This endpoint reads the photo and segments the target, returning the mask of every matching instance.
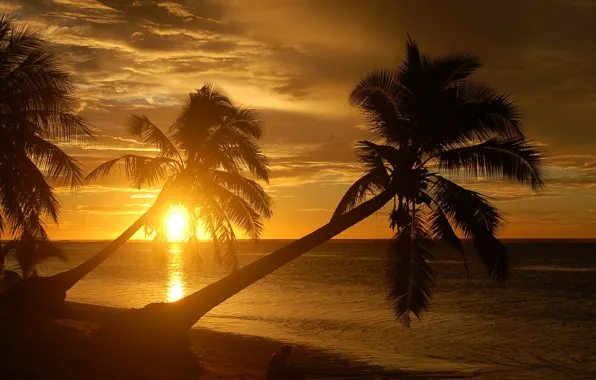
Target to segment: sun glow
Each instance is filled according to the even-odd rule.
[[[168,241],[175,242],[179,242],[184,240],[187,238],[189,231],[189,216],[187,211],[182,207],[172,207],[166,216],[165,219],[166,236]]]

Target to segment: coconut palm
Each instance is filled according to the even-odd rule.
[[[470,54],[456,54],[438,59],[421,54],[416,44],[410,40],[407,45],[406,59],[395,69],[375,71],[364,78],[351,93],[350,102],[362,111],[375,142],[361,141],[356,146],[357,155],[366,168],[364,175],[350,187],[335,211],[334,218],[357,206],[365,199],[386,190],[391,181],[397,182],[388,224],[395,232],[389,253],[387,269],[388,297],[400,322],[409,325],[412,316],[418,317],[428,309],[436,274],[431,265],[438,241],[461,253],[467,276],[468,270],[462,241],[456,232],[470,240],[491,277],[500,283],[509,277],[509,259],[505,247],[496,236],[503,223],[502,215],[486,196],[457,184],[453,179],[475,180],[480,177],[495,180],[510,180],[537,190],[543,186],[542,156],[540,151],[528,141],[521,127],[519,110],[508,96],[498,94],[487,86],[468,79],[480,66],[479,60]]]
[[[238,267],[236,252],[236,233],[234,228],[238,227],[255,240],[260,236],[263,228],[263,219],[272,216],[272,201],[257,181],[246,177],[244,173],[248,172],[258,180],[268,181],[269,171],[266,157],[262,154],[257,141],[262,135],[262,124],[255,111],[235,106],[219,87],[207,84],[189,96],[189,100],[167,135],[143,115],[131,115],[128,121],[127,131],[148,146],[157,148],[157,155],[151,157],[128,154],[109,160],[88,174],[87,180],[91,181],[108,174],[120,166],[131,181],[132,185],[138,188],[163,183],[163,187],[154,205],[114,241],[83,263],[70,270],[22,287],[29,295],[37,294],[35,299],[27,299],[29,303],[43,302],[50,306],[58,306],[64,300],[66,291],[115,252],[144,225],[156,231],[157,238],[164,235],[160,230],[165,210],[172,205],[181,205],[189,211],[192,227],[188,238],[191,243],[196,241],[198,227],[208,232],[213,239],[216,257],[221,257],[222,264],[231,271]]]
[[[63,71],[55,55],[49,52],[39,32],[27,27],[17,26],[12,14],[2,13],[0,17],[0,235],[4,232],[28,241],[32,239],[43,245],[49,244],[43,218],[57,223],[60,205],[48,180],[76,188],[82,184],[82,172],[77,161],[64,152],[57,144],[90,137],[92,133],[90,127],[77,113],[79,105],[73,96],[74,86],[69,75]],[[18,253],[21,262],[35,263],[38,254],[25,250]],[[0,264],[9,250],[0,248]],[[48,249],[47,253],[56,252]]]
[[[128,130],[131,136],[138,138],[147,145],[157,147],[159,152],[155,158],[128,154],[111,160],[101,165],[88,175],[87,180],[92,180],[108,174],[119,163],[124,164],[125,172],[136,188],[153,185],[159,182],[164,182],[160,196],[161,200],[153,209],[146,224],[158,239],[164,237],[162,220],[164,209],[171,205],[181,205],[189,212],[191,224],[188,238],[189,242],[196,242],[198,229],[207,231],[213,240],[216,256],[227,269],[234,270],[238,267],[236,252],[234,226],[240,227],[251,238],[256,239],[262,234],[263,220],[272,216],[272,200],[257,181],[243,176],[246,170],[260,180],[268,181],[269,172],[267,159],[256,142],[262,135],[262,125],[255,111],[235,106],[219,87],[208,84],[190,95],[187,105],[169,130],[169,137],[144,116],[134,114],[129,117]]]
[[[364,175],[351,186],[340,202],[330,222],[309,234],[182,299],[169,304],[151,304],[142,309],[128,312],[99,331],[97,338],[112,347],[126,335],[126,351],[146,349],[150,353],[155,347],[174,346],[180,342],[185,332],[207,312],[227,299],[286,264],[378,211],[388,204],[393,206],[390,215],[390,224],[396,231],[389,257],[389,293],[398,319],[408,325],[412,315],[418,316],[427,309],[434,279],[434,273],[429,263],[433,240],[439,239],[461,252],[462,244],[456,232],[471,239],[491,276],[500,282],[507,278],[509,261],[505,248],[495,236],[502,223],[501,215],[485,196],[456,184],[445,174],[512,180],[537,190],[542,186],[541,153],[527,141],[522,129],[519,112],[511,98],[496,93],[488,87],[469,78],[481,65],[476,58],[465,53],[436,58],[421,54],[416,44],[410,40],[406,47],[406,56],[397,67],[372,72],[360,81],[350,95],[350,103],[360,110],[375,141],[361,141],[355,149],[365,169]]]
[[[19,237],[8,242],[4,248],[4,251],[7,256],[14,256],[16,262],[21,272],[23,279],[28,279],[32,277],[38,276],[37,267],[45,261],[52,258],[57,258],[62,260],[66,260],[66,256],[62,250],[50,241],[42,239],[36,238],[24,231]]]

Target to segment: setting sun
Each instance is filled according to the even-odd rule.
[[[189,216],[187,212],[184,208],[180,207],[173,207],[166,216],[165,220],[166,236],[168,241],[180,241],[185,240],[188,234],[189,230]]]

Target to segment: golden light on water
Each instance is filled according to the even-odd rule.
[[[189,232],[189,216],[187,211],[182,207],[172,207],[166,216],[165,219],[166,236],[168,241],[175,242],[179,242],[185,240]]]
[[[181,258],[181,244],[172,244],[169,249],[170,255],[169,254],[168,275],[168,284],[167,301],[172,302],[176,301],[184,297],[184,292],[183,269],[183,262]]]

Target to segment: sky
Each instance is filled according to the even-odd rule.
[[[465,184],[492,197],[509,221],[500,236],[508,238],[596,238],[596,26],[596,0],[505,0],[495,1],[455,0],[447,1],[353,0],[0,0],[0,8],[13,10],[20,19],[41,30],[76,81],[81,113],[96,127],[97,138],[94,144],[65,148],[90,171],[105,160],[124,153],[152,154],[124,131],[125,118],[132,112],[144,114],[166,131],[191,92],[210,81],[222,87],[237,104],[258,109],[266,123],[262,147],[271,160],[272,176],[266,189],[275,200],[275,215],[265,226],[263,238],[298,238],[326,223],[347,187],[363,172],[353,153],[354,143],[366,136],[360,116],[347,103],[349,92],[360,78],[376,68],[392,67],[401,57],[408,33],[427,54],[438,55],[464,50],[479,56],[483,65],[476,78],[515,98],[523,111],[525,128],[529,137],[546,151],[547,185],[539,194],[505,182],[480,180]],[[64,188],[56,188],[63,205],[59,226],[48,227],[53,239],[114,239],[151,205],[159,189],[133,190],[120,175],[73,192]],[[386,214],[378,213],[339,236],[345,238],[390,238]]]

